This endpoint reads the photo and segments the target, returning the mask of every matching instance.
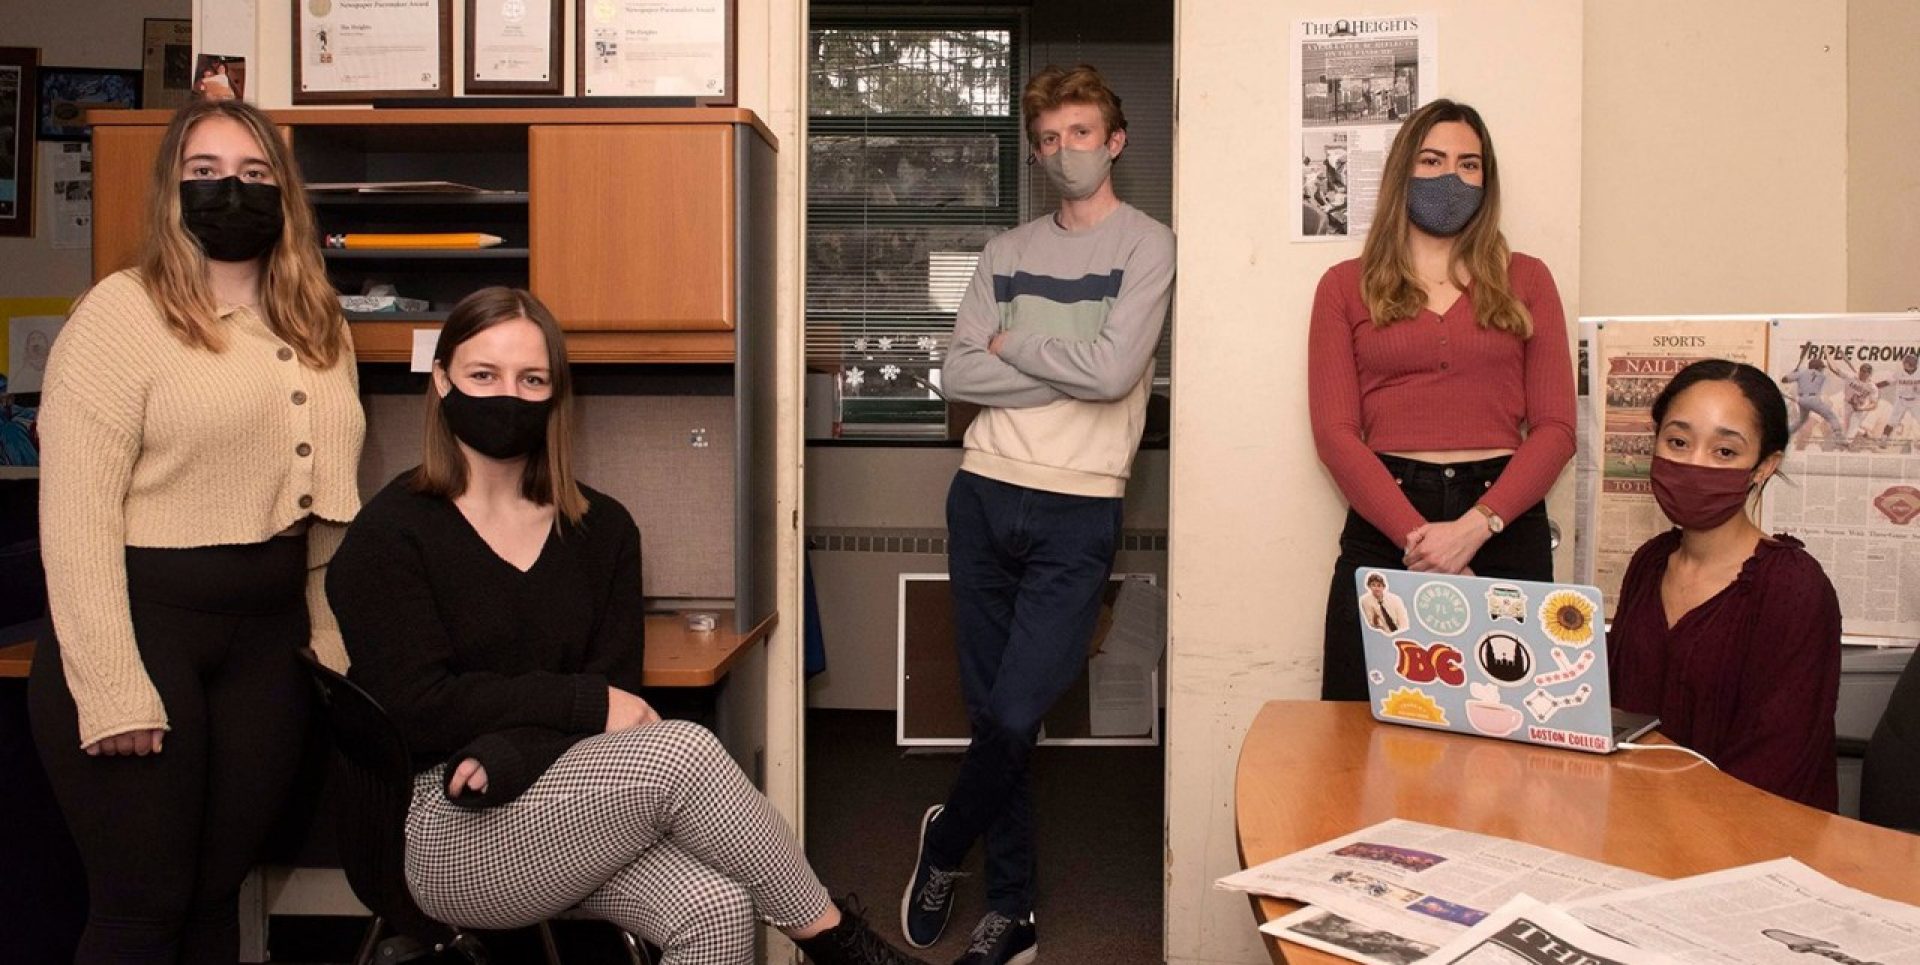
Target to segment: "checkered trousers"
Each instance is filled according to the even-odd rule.
[[[454,807],[443,794],[441,767],[418,775],[407,823],[406,871],[409,887],[423,912],[460,927],[511,928],[542,921],[577,905],[586,915],[606,919],[664,949],[663,965],[745,965],[754,957],[754,918],[784,929],[805,925],[826,912],[831,902],[783,820],[743,774],[712,732],[686,721],[668,721],[588,738],[570,749],[518,799],[504,806],[476,811]]]

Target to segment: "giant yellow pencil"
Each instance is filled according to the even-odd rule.
[[[324,246],[330,249],[475,249],[493,247],[501,244],[503,239],[499,236],[475,232],[454,233],[350,233],[325,235]]]

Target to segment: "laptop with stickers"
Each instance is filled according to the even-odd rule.
[[[1373,717],[1382,721],[1605,754],[1653,729],[1658,720],[1611,709],[1602,596],[1597,587],[1363,568],[1356,573],[1355,586]]]

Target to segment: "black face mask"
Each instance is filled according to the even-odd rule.
[[[474,396],[463,393],[449,381],[449,391],[440,401],[442,411],[451,430],[457,439],[483,455],[502,460],[525,457],[541,446],[545,439],[552,400],[528,401],[510,395],[494,396]]]
[[[280,189],[275,184],[244,182],[237,176],[214,180],[187,180],[180,183],[180,194],[183,222],[189,233],[197,239],[210,259],[225,262],[252,261],[269,251],[282,234],[284,222]]]

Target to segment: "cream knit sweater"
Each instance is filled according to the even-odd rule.
[[[365,430],[351,351],[328,370],[312,370],[248,308],[222,309],[219,322],[226,346],[219,354],[190,347],[172,332],[134,271],[106,277],[83,297],[54,342],[45,380],[42,415],[41,533],[50,604],[68,686],[77,706],[82,746],[116,734],[169,726],[166,710],[140,659],[130,616],[124,548],[184,548],[261,542],[310,516],[308,597],[314,650],[332,666],[345,667],[345,651],[324,595],[324,569],[359,506],[356,472]]]

